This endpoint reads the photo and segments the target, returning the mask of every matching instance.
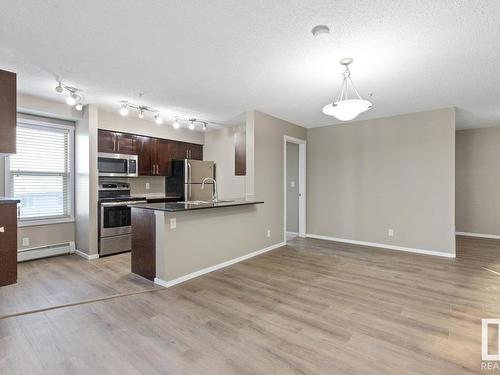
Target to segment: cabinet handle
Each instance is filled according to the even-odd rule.
[[[116,152],[116,138],[114,138],[113,141],[113,151]]]
[[[1,227],[0,228],[0,233],[4,233],[5,231],[5,227],[3,226]]]
[[[152,173],[154,176],[155,172],[155,166],[153,163],[152,168]]]
[[[117,146],[118,144],[117,150],[119,153],[120,149],[120,142],[118,139]]]

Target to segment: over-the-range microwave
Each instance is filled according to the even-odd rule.
[[[98,152],[98,175],[105,177],[138,177],[138,155],[131,155],[110,153],[106,153]]]

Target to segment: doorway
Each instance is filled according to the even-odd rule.
[[[305,237],[306,233],[306,197],[305,193],[306,189],[306,141],[301,139],[285,136],[284,139],[284,243],[296,236]]]

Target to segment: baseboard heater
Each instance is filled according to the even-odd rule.
[[[55,244],[51,245],[33,248],[25,249],[18,250],[18,262],[26,261],[48,257],[66,254],[70,254],[75,252],[75,242],[69,242],[67,243]]]

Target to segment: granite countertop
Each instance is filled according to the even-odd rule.
[[[0,205],[3,204],[15,204],[20,203],[20,201],[19,199],[15,199],[11,197],[4,197],[0,196]]]
[[[141,204],[137,204],[129,205],[129,207],[161,211],[170,212],[176,212],[196,210],[207,209],[213,209],[227,207],[242,206],[260,204],[265,203],[262,201],[251,199],[239,198],[241,199],[227,200],[221,200],[216,203],[211,202],[201,203],[188,203],[182,202],[160,203]]]

